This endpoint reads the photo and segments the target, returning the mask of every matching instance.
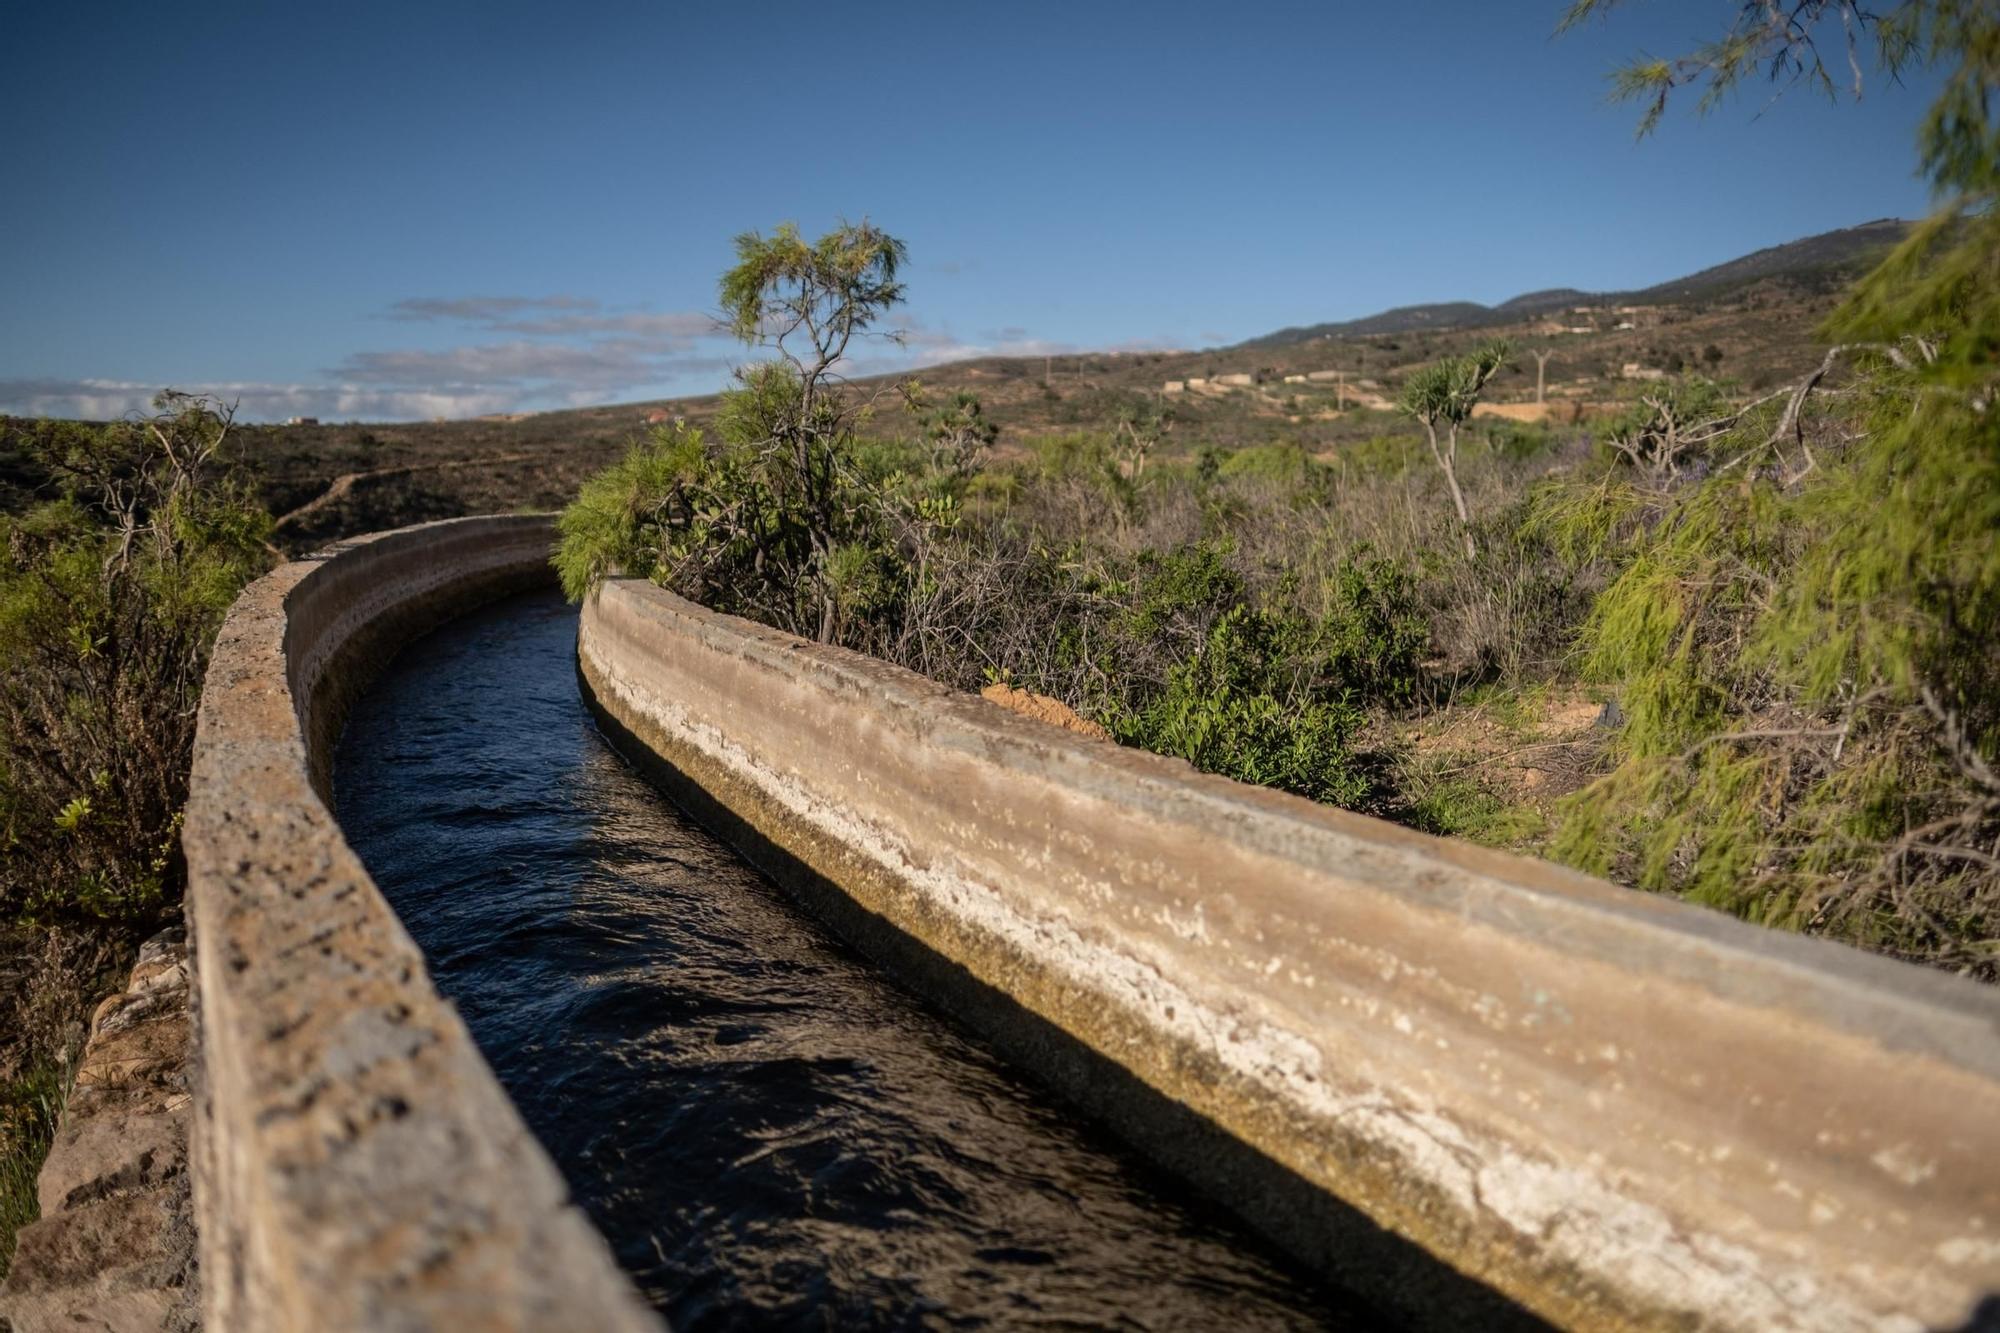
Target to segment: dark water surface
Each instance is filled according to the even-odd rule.
[[[337,756],[337,807],[348,836],[420,945],[499,1076],[626,1268],[678,1328],[1303,1328],[1360,1322],[1261,1245],[1024,1080],[802,916],[780,891],[667,802],[608,750],[582,706],[573,670],[576,614],[552,594],[513,599],[450,625],[408,649],[357,707]]]

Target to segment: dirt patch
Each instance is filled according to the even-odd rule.
[[[1437,777],[1467,776],[1498,798],[1548,814],[1556,801],[1586,785],[1593,773],[1593,762],[1610,733],[1597,725],[1604,706],[1578,692],[1562,691],[1508,697],[1442,711],[1401,736],[1410,754]]]
[[[997,683],[981,689],[981,697],[1028,717],[1095,739],[1110,740],[1110,734],[1100,725],[1082,717],[1057,699]]]

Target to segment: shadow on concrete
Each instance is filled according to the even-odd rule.
[[[1947,1328],[1939,1328],[1933,1333],[2000,1333],[2000,1293],[1985,1298],[1974,1308],[1966,1322]]]

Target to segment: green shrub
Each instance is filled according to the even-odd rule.
[[[1226,543],[1204,541],[1163,553],[1149,550],[1139,555],[1130,585],[1127,630],[1140,640],[1171,640],[1184,651],[1206,637],[1209,628],[1220,616],[1243,605],[1248,594],[1244,580],[1229,563],[1230,549]]]
[[[1527,462],[1554,451],[1559,443],[1557,435],[1545,422],[1526,423],[1494,418],[1484,423],[1484,439],[1490,451],[1498,457],[1510,463]]]
[[[1322,628],[1320,650],[1326,657],[1330,674],[1357,697],[1396,708],[1407,707],[1417,695],[1422,661],[1430,646],[1429,626],[1418,605],[1415,576],[1398,561],[1371,556],[1365,549],[1342,563],[1329,582],[1329,606]]]
[[[199,695],[215,631],[238,590],[269,563],[269,520],[227,468],[230,412],[212,401],[163,394],[155,417],[97,426],[39,422],[20,431],[19,447],[56,495],[0,522],[0,893],[0,971],[12,980],[0,1001],[0,1154],[0,1274],[5,1274],[18,1228],[36,1216],[36,1176],[48,1147],[84,1016],[137,939],[173,910],[180,892],[179,832]]]
[[[1357,476],[1400,477],[1421,466],[1429,465],[1430,459],[1422,436],[1405,433],[1375,435],[1364,441],[1343,447],[1340,452],[1341,461]]]
[[[0,1279],[4,1279],[10,1269],[17,1231],[39,1217],[37,1186],[39,1172],[52,1143],[65,1093],[61,1067],[45,1058],[12,1079],[0,1079]]]
[[[1323,493],[1331,483],[1332,471],[1315,460],[1299,443],[1289,441],[1234,450],[1220,461],[1218,472],[1220,480],[1227,482],[1255,482],[1287,488],[1294,498],[1301,499]]]
[[[1071,432],[1062,434],[1039,436],[1026,442],[1033,471],[1045,480],[1072,476],[1097,476],[1111,470],[1111,450],[1108,436],[1100,433]]]
[[[92,919],[133,931],[153,924],[177,894],[178,832],[197,704],[212,638],[236,592],[267,565],[269,520],[225,467],[230,414],[211,402],[168,394],[158,417],[95,428],[72,424],[42,433],[38,449],[62,496],[0,523],[0,661],[0,841],[0,908],[12,919],[51,923]]]
[[[558,517],[559,541],[554,562],[567,596],[579,601],[599,580],[617,571],[638,578],[652,578],[661,555],[662,529],[679,488],[706,469],[701,433],[677,421],[655,428],[644,440],[634,443],[620,462],[585,481],[577,497]]]
[[[1220,616],[1193,654],[1170,670],[1166,688],[1136,709],[1114,717],[1113,732],[1122,742],[1189,760],[1198,769],[1336,804],[1353,805],[1366,798],[1370,784],[1351,747],[1363,715],[1346,692],[1300,681],[1298,666],[1306,647],[1307,630],[1299,623],[1271,617],[1240,605]]]

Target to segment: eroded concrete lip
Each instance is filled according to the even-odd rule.
[[[1022,1023],[1050,1026],[1312,1185],[1551,1319],[1591,1325],[1918,1329],[1961,1325],[2000,1280],[2000,995],[1965,980],[1738,922],[1721,914],[1193,772],[1183,763],[1077,739],[882,663],[701,609],[648,584],[610,581],[584,607],[579,667],[595,708],[746,842],[780,852],[802,885],[830,885],[859,909],[850,924],[876,952],[902,959],[1002,1045],[1047,1049]],[[1194,1160],[1174,1163],[1309,1259],[1337,1261],[1337,1245]],[[1143,1115],[1130,1100],[1095,1107],[1110,1120]]]
[[[456,1012],[433,987],[421,955],[345,840],[324,800],[333,744],[350,699],[404,641],[482,600],[549,582],[553,523],[547,515],[446,520],[351,541],[273,571],[244,591],[222,625],[203,692],[183,838],[189,873],[187,909],[194,945],[199,1055],[193,1161],[205,1322],[215,1329],[660,1329],[493,1077]]]

